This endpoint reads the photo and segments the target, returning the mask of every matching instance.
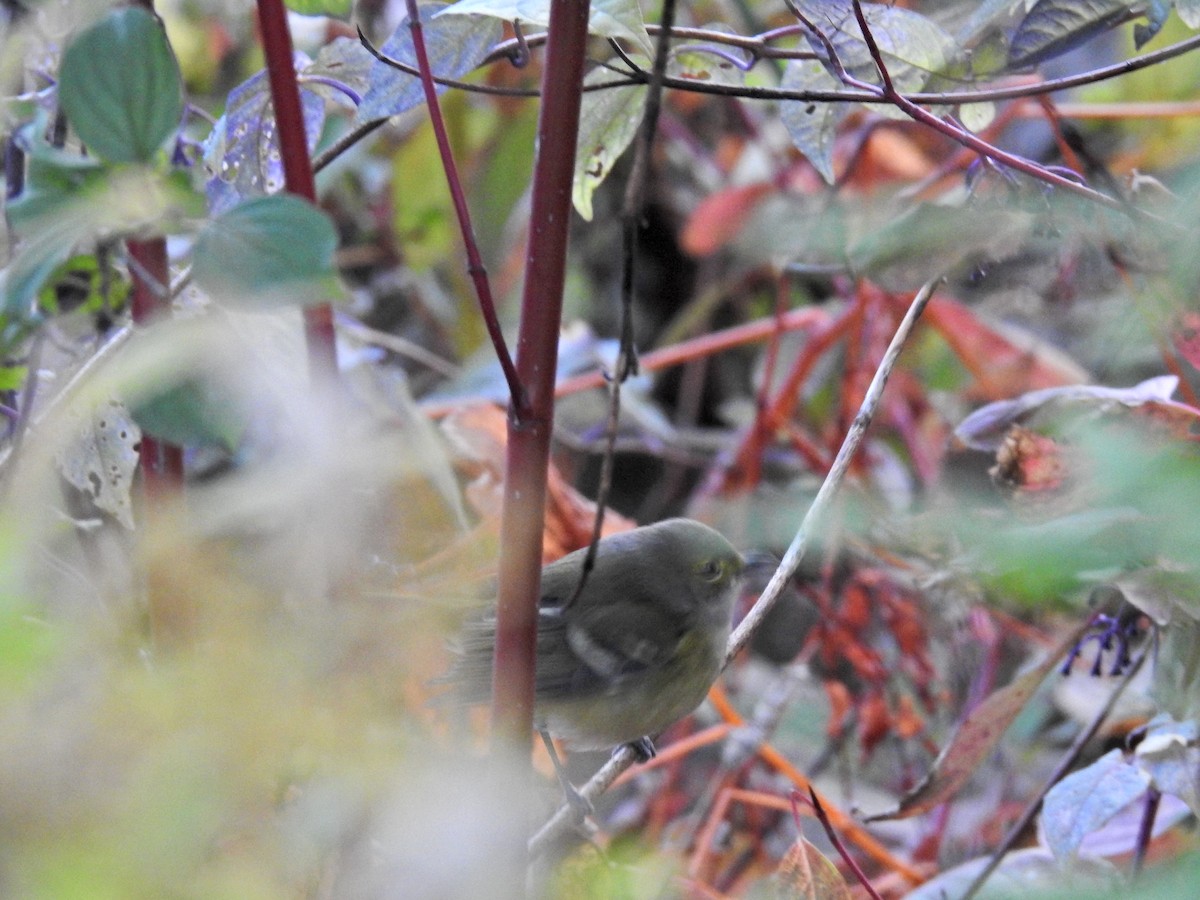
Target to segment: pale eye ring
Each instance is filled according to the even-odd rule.
[[[702,564],[698,570],[699,577],[708,582],[717,582],[724,576],[726,568],[724,562],[718,559],[713,559]]]

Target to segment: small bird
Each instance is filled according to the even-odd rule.
[[[721,534],[698,521],[676,518],[607,537],[599,541],[595,562],[580,591],[586,547],[543,567],[537,626],[535,693],[535,724],[540,732],[560,738],[576,749],[606,749],[628,742],[646,759],[654,753],[651,739],[701,704],[722,666],[743,559]],[[458,658],[442,681],[454,685],[457,698],[469,703],[486,702],[490,694],[495,625],[494,612],[469,624],[462,635]]]

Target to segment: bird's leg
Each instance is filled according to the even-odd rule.
[[[656,756],[656,749],[652,740],[649,736],[644,736],[634,741],[630,741],[628,745],[637,757],[638,761],[643,763],[648,761]]]
[[[581,794],[569,780],[548,732],[543,729],[537,729],[540,735],[554,768],[566,801],[573,811],[580,822],[593,814],[594,809],[590,801]]]

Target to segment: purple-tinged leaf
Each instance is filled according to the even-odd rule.
[[[1046,844],[1057,859],[1070,859],[1076,855],[1085,838],[1102,827],[1127,806],[1145,794],[1151,783],[1150,775],[1140,767],[1129,762],[1121,750],[1114,749],[1087,767],[1067,776],[1050,790],[1045,797],[1041,819],[1041,829]]]

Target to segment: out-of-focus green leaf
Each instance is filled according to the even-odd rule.
[[[339,18],[348,18],[353,8],[353,0],[285,0],[285,4],[288,9],[298,14],[312,16],[327,16]]]
[[[1126,20],[1131,5],[1123,0],[1038,0],[1016,29],[1009,48],[1009,67],[1014,68],[1029,67],[1067,52],[1100,33]]]
[[[795,145],[829,184],[833,184],[835,176],[833,165],[833,151],[837,128],[849,112],[849,105],[844,103],[784,101],[780,105],[780,117]],[[787,64],[780,88],[793,91],[822,91],[839,89],[842,85],[817,60],[793,60]]]
[[[608,38],[630,40],[647,56],[653,55],[653,45],[645,28],[640,5],[634,0],[595,0],[590,5],[589,33]],[[443,15],[479,15],[495,17],[503,21],[518,21],[524,24],[548,28],[550,13],[550,0],[460,0],[444,10]]]
[[[196,282],[204,290],[224,299],[248,305],[311,304],[330,300],[334,279],[333,255],[337,245],[337,236],[329,217],[311,204],[290,195],[276,195],[247,201],[211,221],[200,234],[195,245],[193,271]]]
[[[959,266],[981,258],[1003,258],[1029,234],[1033,224],[1033,217],[1016,209],[1007,209],[999,206],[963,207],[922,203],[912,206],[892,220],[854,241],[849,248],[851,264],[857,272],[864,273],[895,290],[916,287],[939,274],[952,274]]]
[[[1100,828],[1122,809],[1145,793],[1151,782],[1150,776],[1140,767],[1127,761],[1122,751],[1116,748],[1086,768],[1067,776],[1049,791],[1044,801],[1041,822],[1046,844],[1058,859],[1071,859],[1087,835]]]
[[[116,311],[124,308],[128,299],[131,287],[129,282],[112,270],[105,272],[95,254],[81,254],[68,259],[46,282],[38,296],[38,307],[50,316],[80,310],[87,312],[98,312],[105,309]]]
[[[646,88],[643,84],[585,93],[582,100],[572,199],[575,208],[585,220],[592,220],[592,197],[637,133],[643,117]],[[585,84],[601,83],[612,79],[612,74],[607,70],[598,67],[585,77]]]
[[[393,227],[398,240],[405,252],[406,263],[418,271],[427,269],[445,259],[459,232],[451,198],[432,127],[427,122],[415,131],[392,158]]]
[[[1101,575],[1109,575],[1152,557],[1155,551],[1155,530],[1145,517],[1132,508],[1088,510],[1033,524],[974,523],[966,528],[972,535],[971,544],[980,555],[984,570],[982,578],[1007,594],[1031,603],[1053,603]]]
[[[129,234],[162,233],[171,230],[176,220],[202,213],[203,201],[193,190],[187,173],[134,165],[109,166],[38,146],[32,153],[27,188],[21,199],[10,204],[8,212],[22,239],[18,252],[3,275],[3,326],[0,341],[6,351],[31,324],[38,292],[56,269],[66,261],[81,244],[96,237]]]
[[[182,84],[179,69],[162,28],[150,13],[139,7],[127,6],[113,11],[74,40],[65,52],[60,72],[59,99],[70,123],[93,153],[111,162],[149,162],[172,132],[178,127],[183,109]]]
[[[436,76],[458,80],[477,67],[489,50],[501,39],[502,27],[499,21],[485,17],[460,17],[439,15],[454,9],[442,3],[427,3],[418,8],[431,71]],[[419,77],[402,71],[376,59],[370,71],[369,87],[364,96],[355,120],[363,123],[393,116],[424,103],[425,96]],[[384,56],[417,69],[417,64],[410,27],[406,17],[379,50]],[[448,88],[439,84],[436,89],[440,95]]]
[[[141,394],[130,410],[131,415],[145,433],[179,446],[192,447],[214,444],[232,452],[237,448],[247,428],[247,417],[231,393],[208,377],[186,377],[168,385],[157,386]]]
[[[28,375],[28,367],[24,365],[4,365],[0,367],[0,391],[15,391],[20,389],[24,383]]]

